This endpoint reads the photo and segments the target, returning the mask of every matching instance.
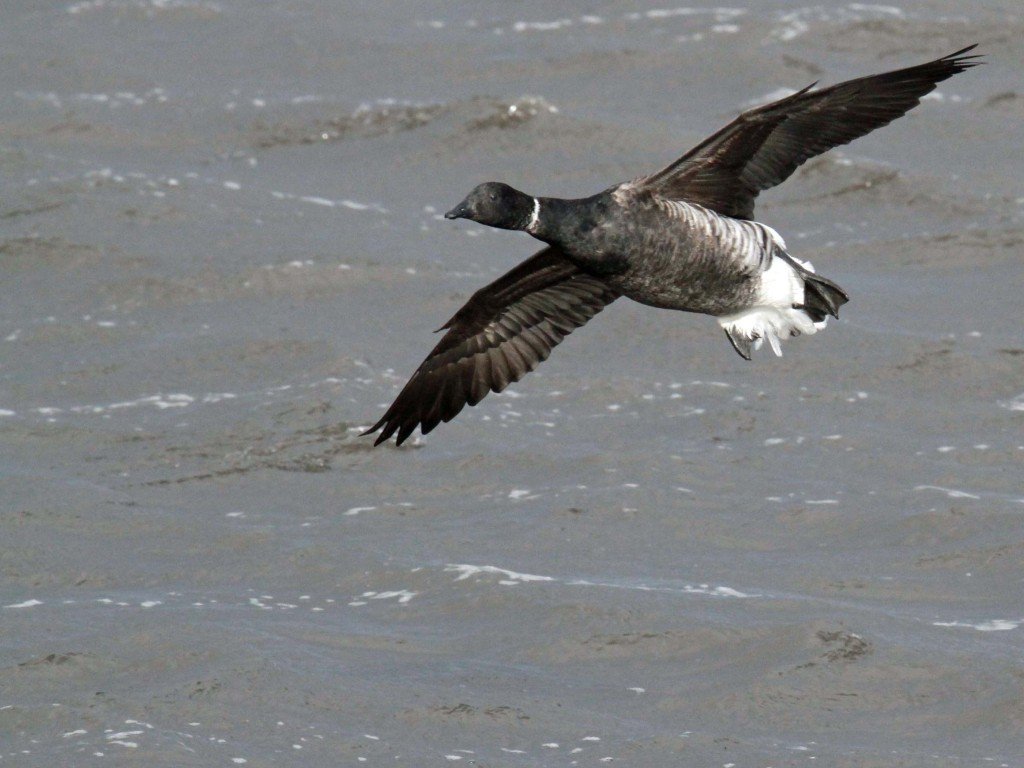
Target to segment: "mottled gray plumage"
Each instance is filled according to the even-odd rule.
[[[419,426],[424,434],[455,417],[465,405],[476,405],[489,391],[500,391],[536,367],[564,337],[621,295],[652,306],[715,315],[737,352],[745,358],[765,339],[779,355],[779,338],[814,332],[849,299],[842,289],[787,253],[783,239],[768,226],[752,220],[756,194],[785,180],[807,159],[866,134],[906,113],[940,82],[978,63],[970,46],[940,59],[905,69],[852,80],[816,92],[809,86],[788,98],[747,111],[665,169],[579,200],[533,197],[495,181],[477,186],[447,217],[464,218],[498,228],[526,231],[549,246],[478,292],[441,328],[448,330],[379,421],[363,434],[380,431],[376,445],[396,434],[399,445]]]

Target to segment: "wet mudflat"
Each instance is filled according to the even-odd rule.
[[[420,5],[97,0],[32,4],[3,14],[0,122],[0,763],[5,765],[332,766],[1019,766],[1024,749],[1024,387],[1021,18],[1013,3],[826,4],[713,7],[605,3],[554,10],[547,3]],[[619,300],[569,339],[531,377],[400,450],[359,439],[435,341],[431,334],[473,291],[534,251],[533,240],[439,217],[475,184],[494,177],[536,194],[580,196],[661,166],[747,107],[819,79],[825,84],[939,56],[978,41],[991,63],[947,82],[904,120],[813,162],[758,202],[758,216],[853,296],[838,324],[745,364],[710,318],[661,312]]]

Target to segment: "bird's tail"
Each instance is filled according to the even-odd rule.
[[[824,323],[829,315],[838,319],[838,308],[849,301],[849,296],[838,284],[816,274],[808,261],[805,266],[798,263],[804,282],[804,296],[803,309],[815,323]]]
[[[766,339],[777,356],[782,356],[780,340],[803,334],[811,335],[825,327],[828,316],[838,318],[838,308],[849,301],[849,295],[835,283],[815,273],[813,265],[799,260],[779,250],[775,255],[782,258],[792,268],[791,277],[795,282],[796,290],[792,295],[800,297],[799,286],[802,281],[802,301],[788,305],[761,305],[730,316],[718,318],[733,348],[745,359],[750,361],[752,351],[757,350]]]

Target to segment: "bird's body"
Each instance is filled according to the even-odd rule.
[[[782,236],[763,223],[721,215],[698,204],[663,197],[629,181],[587,199],[567,201],[539,198],[535,207],[538,212],[530,233],[557,245],[564,256],[586,273],[601,276],[609,287],[625,297],[649,306],[716,316],[739,353],[749,360],[751,350],[767,339],[778,354],[780,338],[813,333],[824,326],[825,315],[832,314],[848,299],[840,288],[814,274],[812,267],[788,255]],[[818,302],[808,306],[807,280],[814,289],[830,291],[832,304]]]
[[[536,367],[563,338],[621,295],[653,307],[714,315],[737,352],[747,360],[765,339],[779,355],[781,339],[819,331],[849,298],[843,290],[788,253],[783,239],[773,228],[752,219],[756,194],[783,181],[807,159],[863,135],[904,114],[941,81],[977,63],[967,53],[973,46],[926,64],[845,82],[817,92],[808,87],[780,101],[750,110],[661,171],[611,187],[591,197],[573,200],[529,196],[501,183],[480,184],[446,218],[466,218],[495,227],[525,231],[549,246],[476,293],[443,327],[447,332],[381,419],[366,433],[381,430],[376,445],[396,433],[400,445],[418,425],[424,434],[492,391],[500,391]]]
[[[757,295],[760,274],[770,265],[774,251],[785,246],[778,234],[761,223],[725,217],[701,206],[634,190],[629,182],[577,203],[583,214],[569,218],[571,223],[557,230],[559,248],[572,261],[587,272],[604,276],[607,283],[628,298],[654,307],[717,315],[739,311]],[[539,233],[544,234],[544,204],[542,200]]]

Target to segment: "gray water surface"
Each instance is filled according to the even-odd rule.
[[[249,2],[239,0],[69,0],[6,4],[0,39],[0,766],[326,766],[951,767],[1024,765],[1024,260],[1024,93],[1020,81],[1024,20],[1015,2],[753,4],[722,7],[663,4]],[[905,119],[811,163],[758,201],[757,215],[852,296],[840,322],[745,364],[711,319],[617,302],[568,339],[534,375],[398,450],[359,439],[436,341],[431,334],[472,292],[536,250],[534,240],[439,217],[477,182],[499,178],[535,194],[581,196],[662,166],[744,109],[820,79],[823,84],[932,59],[977,41],[990,63],[949,80]]]

